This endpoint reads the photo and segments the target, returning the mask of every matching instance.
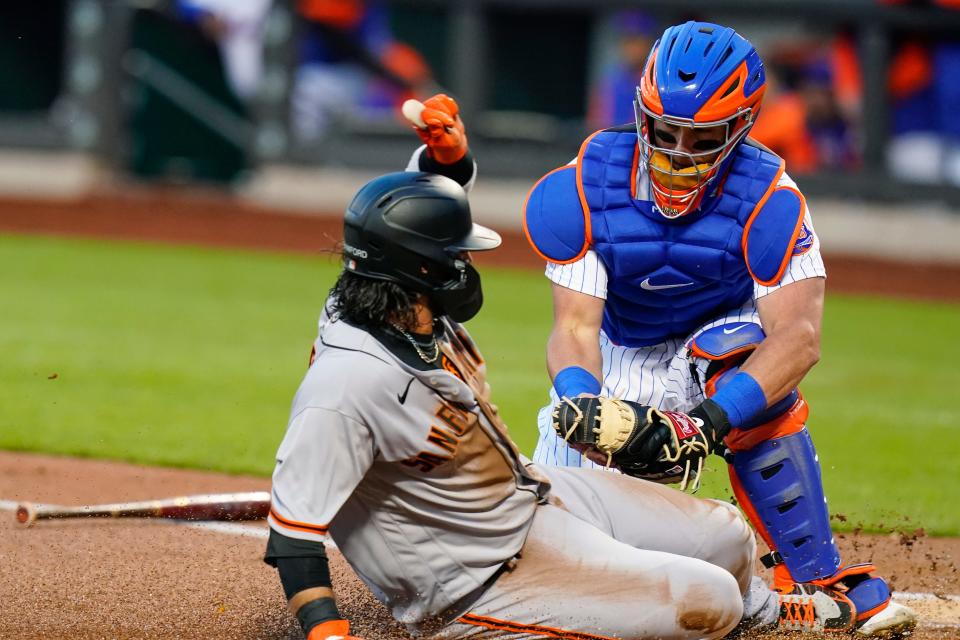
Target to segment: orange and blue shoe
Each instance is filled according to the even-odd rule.
[[[795,583],[791,591],[778,594],[780,610],[778,628],[785,631],[796,631],[822,633],[842,632],[849,633],[855,629],[857,616],[856,608],[852,601],[839,591],[808,583]]]
[[[810,583],[795,583],[791,591],[778,594],[780,609],[778,626],[781,630],[820,633],[854,633],[858,636],[891,640],[907,637],[917,626],[917,615],[911,608],[890,600],[883,609],[864,619],[858,618],[856,606],[844,593],[832,588]]]

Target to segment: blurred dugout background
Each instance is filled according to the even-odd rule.
[[[897,211],[948,210],[960,204],[960,1],[790,0],[399,0],[44,0],[32,3],[4,3],[0,10],[0,191],[71,195],[109,185],[221,186],[242,197],[286,208],[340,210],[353,189],[375,173],[402,168],[416,140],[396,114],[402,100],[445,90],[459,100],[485,183],[503,186],[499,193],[478,191],[479,206],[506,225],[517,225],[522,195],[536,177],[569,160],[589,131],[633,120],[632,93],[650,45],[666,25],[695,17],[732,25],[758,47],[768,67],[768,94],[754,136],[782,155],[807,195],[874,209],[881,204]]]

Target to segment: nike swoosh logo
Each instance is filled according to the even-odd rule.
[[[414,378],[411,378],[406,387],[403,393],[397,395],[398,400],[401,405],[405,403],[408,393]]]
[[[732,334],[742,329],[747,326],[749,326],[749,322],[748,324],[744,324],[731,329],[724,328],[723,331],[724,334]]]
[[[690,286],[694,284],[693,282],[673,284],[659,285],[654,285],[650,283],[650,277],[641,282],[641,288],[645,290],[651,291],[674,288]]]

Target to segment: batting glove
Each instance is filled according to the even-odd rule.
[[[409,100],[404,103],[402,109],[403,115],[411,124],[417,134],[426,146],[428,155],[440,164],[455,164],[467,154],[468,144],[464,125],[459,116],[459,108],[455,100],[444,94],[438,94],[421,103],[415,100]]]

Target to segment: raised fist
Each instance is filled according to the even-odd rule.
[[[417,134],[427,147],[427,152],[432,159],[442,164],[454,164],[466,155],[468,146],[464,125],[459,116],[459,107],[453,99],[444,94],[438,94],[422,102],[411,99],[403,103],[402,110],[403,115],[411,124]]]

